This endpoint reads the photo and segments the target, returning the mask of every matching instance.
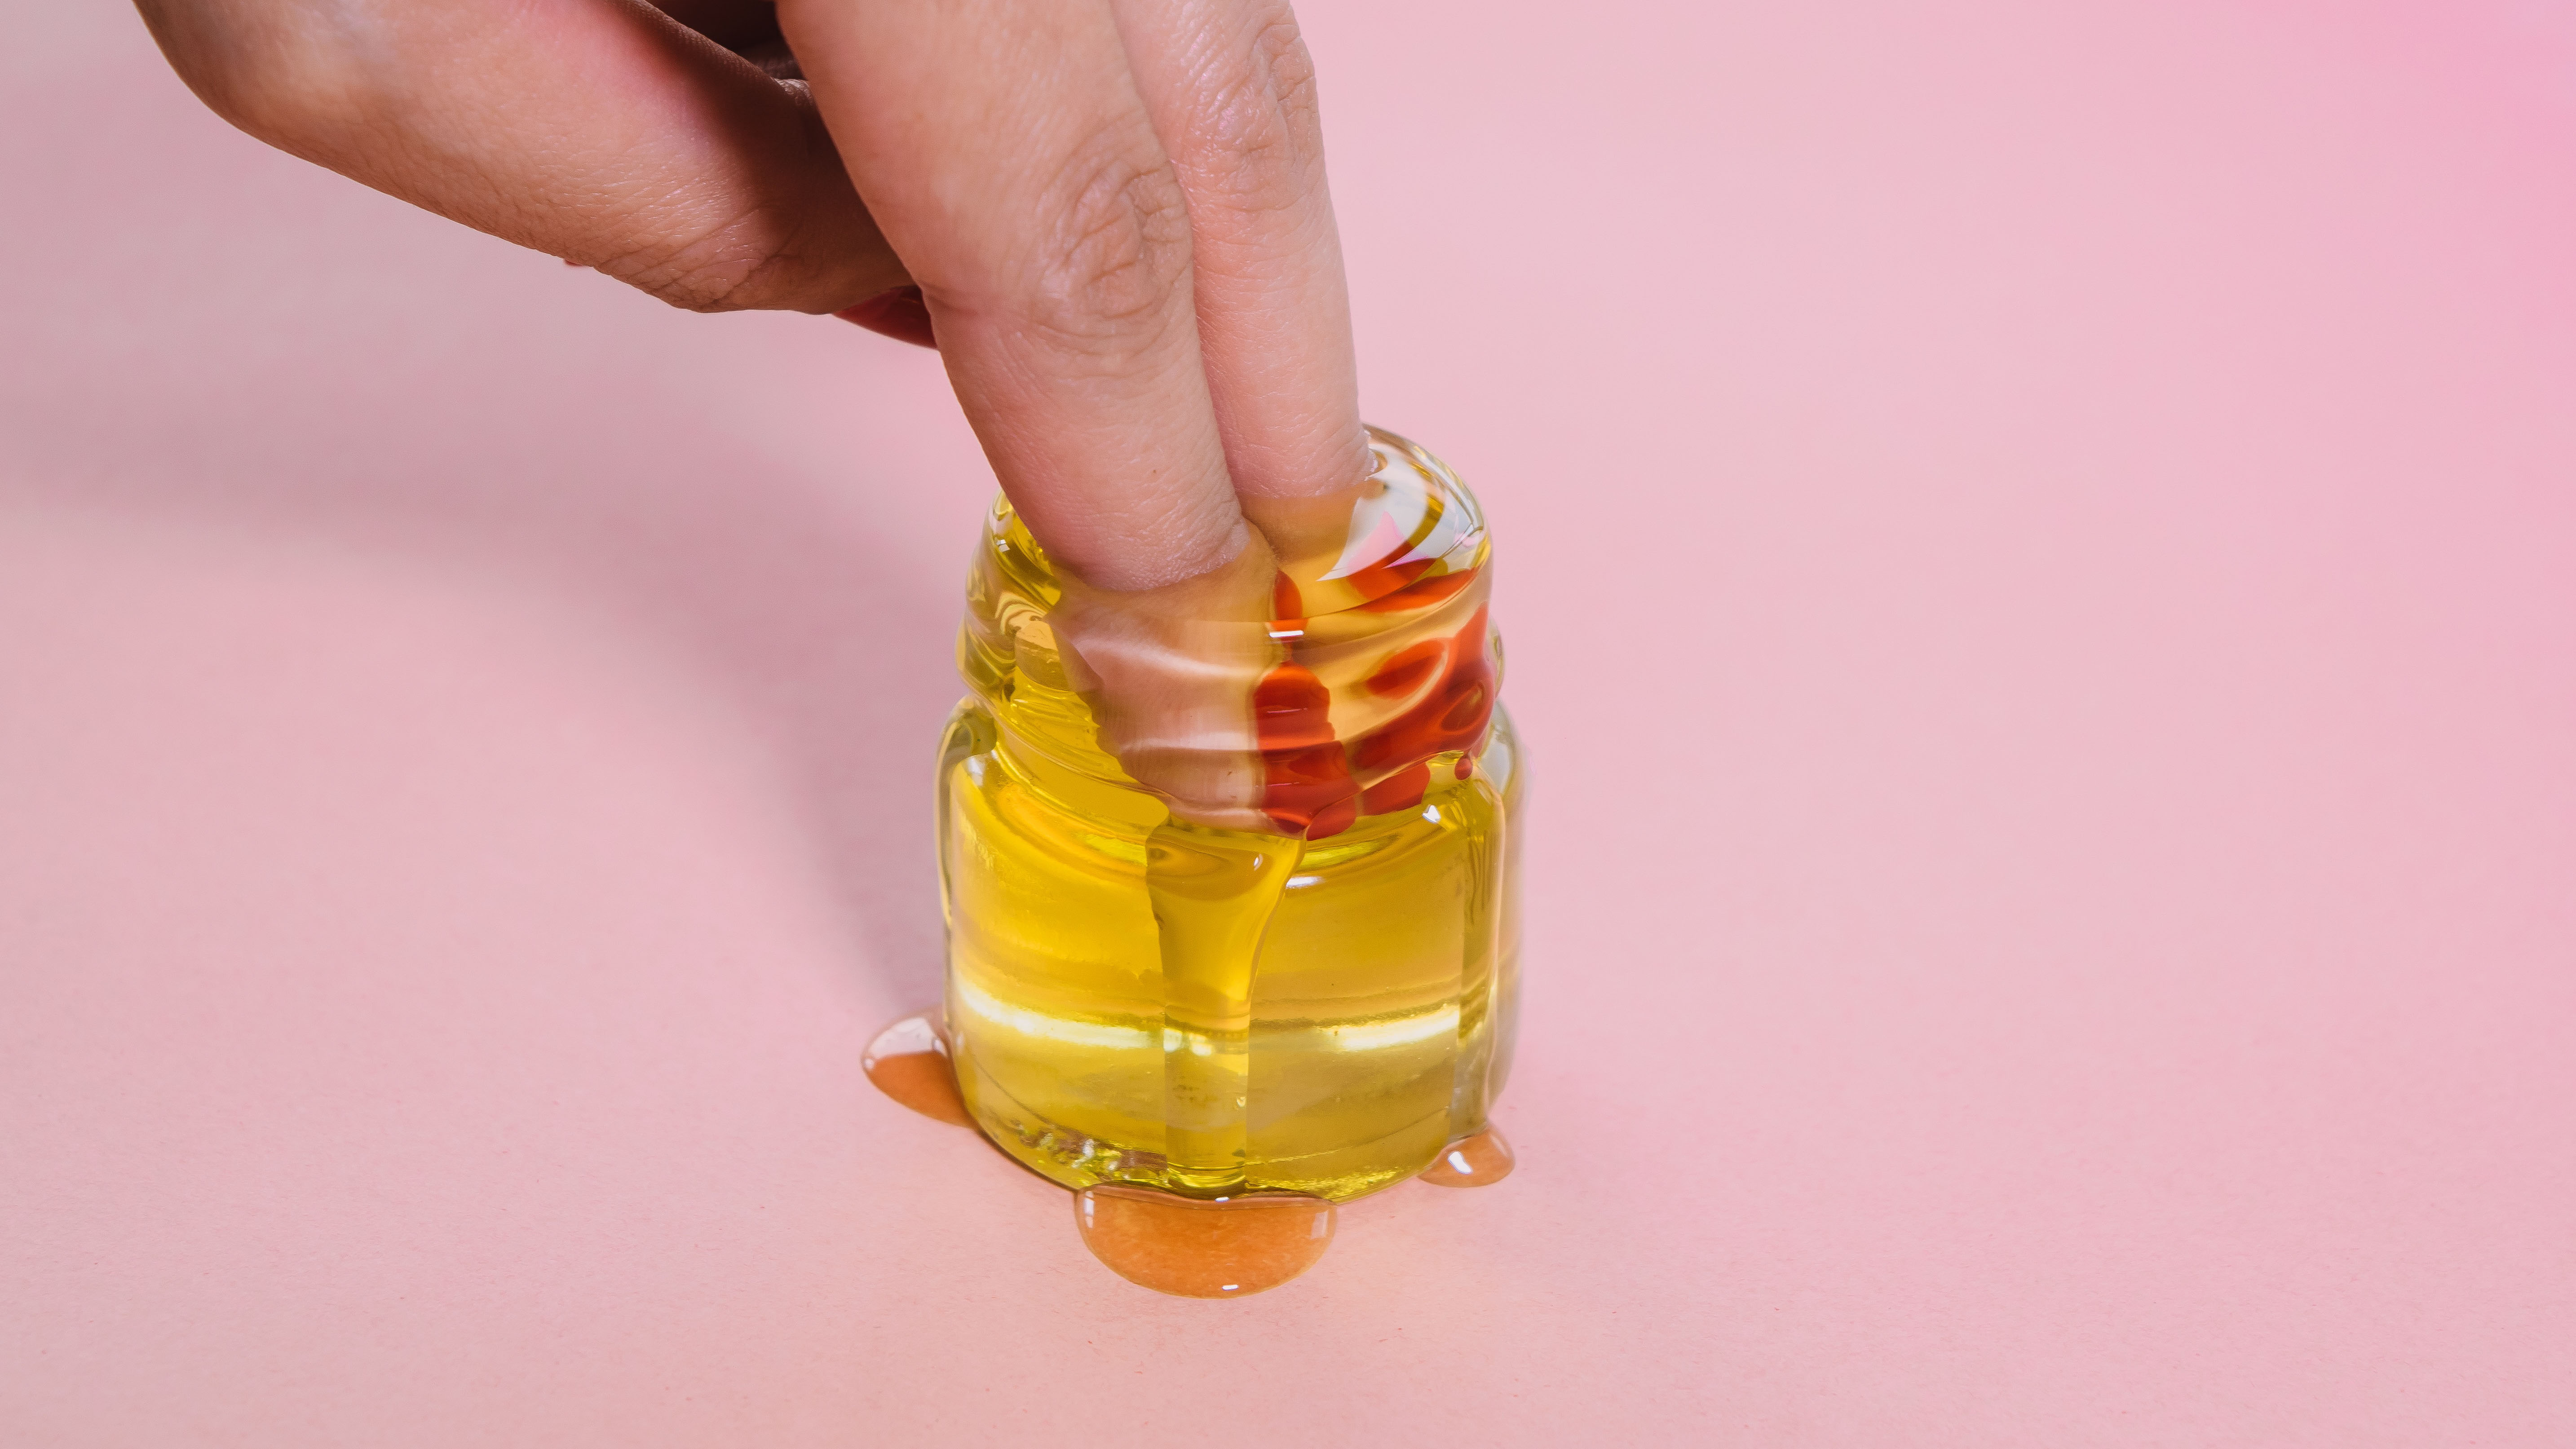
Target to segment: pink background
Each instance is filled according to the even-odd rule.
[[[989,480],[930,357],[826,320],[686,317],[267,152],[195,106],[121,9],[19,6],[0,85],[0,1439],[13,1445],[828,1445],[929,1442],[2568,1445],[2576,1430],[2576,11],[2551,3],[1309,4],[1375,418],[1445,452],[1497,518],[1513,703],[1536,753],[1528,1020],[1505,1119],[1524,1166],[1490,1193],[1407,1186],[1355,1206],[1318,1271],[1248,1303],[1167,1301],[1121,1285],[1082,1254],[1061,1195],[871,1093],[857,1062],[872,1029],[933,994],[937,937],[925,809],[966,541]]]

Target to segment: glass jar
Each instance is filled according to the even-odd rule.
[[[1409,440],[1371,429],[1377,469],[1357,498],[1340,553],[1277,561],[1267,621],[1204,621],[1191,637],[1249,663],[1223,697],[1239,723],[1250,810],[1203,807],[1139,764],[1151,729],[1103,678],[1100,619],[1122,606],[1058,576],[1005,499],[995,504],[971,574],[959,663],[972,692],[950,719],[938,764],[939,846],[949,943],[944,1026],[962,1097],[979,1128],[1012,1157],[1067,1187],[1121,1182],[1205,1198],[1274,1190],[1347,1200],[1421,1172],[1450,1144],[1482,1132],[1511,1057],[1517,990],[1517,844],[1526,770],[1498,699],[1501,646],[1487,619],[1490,545],[1477,501],[1444,465]]]

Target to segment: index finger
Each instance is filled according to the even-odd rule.
[[[1006,492],[1059,564],[1095,588],[1133,593],[1208,574],[1238,556],[1247,543],[1209,393],[1194,309],[1191,222],[1181,183],[1140,96],[1108,0],[784,0],[779,15],[859,192],[924,294],[951,379]]]

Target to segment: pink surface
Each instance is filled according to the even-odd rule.
[[[1497,518],[1513,704],[1537,755],[1528,1020],[1506,1117],[1522,1167],[1487,1193],[1408,1186],[1355,1206],[1318,1271],[1242,1304],[1152,1298],[1085,1258],[1061,1195],[871,1093],[857,1063],[871,1030],[932,994],[937,933],[925,814],[965,542],[989,482],[929,357],[827,320],[685,317],[268,153],[198,109],[113,7],[36,7],[1,60],[0,356],[0,1442],[22,1445],[1739,1442],[1769,1445],[2571,1444],[2576,1424],[2576,14],[2541,4],[1386,6],[1313,0],[1373,416],[1450,456]]]

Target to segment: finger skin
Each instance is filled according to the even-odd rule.
[[[1255,689],[1280,658],[1261,601],[1272,592],[1279,562],[1256,533],[1239,554],[1216,570],[1150,590],[1107,595],[1069,576],[1048,619],[1068,675],[1094,711],[1099,742],[1137,783],[1161,796],[1180,820],[1221,829],[1269,832],[1273,826],[1260,809],[1265,782],[1252,703]]]
[[[1107,592],[1144,591],[1207,573],[1239,555],[1248,538],[1227,470],[1197,338],[1188,204],[1134,84],[1108,0],[784,0],[778,15],[862,195],[922,290],[948,372],[1006,492],[1060,568]]]
[[[1373,468],[1361,422],[1346,282],[1326,178],[1314,69],[1285,0],[1112,0],[1139,88],[1184,186],[1192,225],[1200,344],[1233,483],[1249,515],[1290,558],[1339,544],[1352,493]],[[1334,505],[1296,507],[1299,499]]]
[[[178,72],[213,109],[255,136],[376,188],[495,235],[600,269],[679,306],[708,311],[759,308],[836,312],[908,281],[848,180],[803,86],[779,81],[652,8],[629,0],[138,0],[146,22]]]

